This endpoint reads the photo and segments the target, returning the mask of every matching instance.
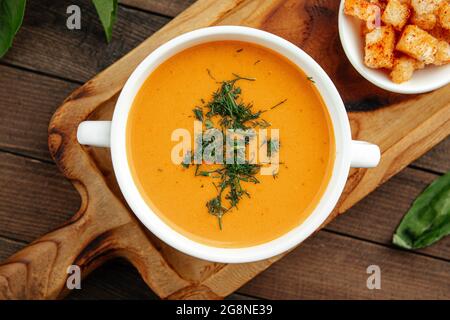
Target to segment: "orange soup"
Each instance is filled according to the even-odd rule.
[[[221,41],[202,44],[182,51],[161,64],[147,79],[138,93],[130,111],[127,126],[127,154],[134,179],[141,193],[152,210],[174,229],[193,240],[216,247],[245,247],[264,243],[279,237],[300,224],[308,217],[317,205],[330,179],[335,157],[335,144],[330,117],[313,79],[284,57],[268,49],[249,43],[234,41]],[[213,174],[200,174],[194,165],[174,164],[171,154],[176,143],[171,138],[175,129],[184,128],[194,133],[193,123],[196,118],[208,126],[206,117],[220,114],[221,98],[229,98],[230,92],[220,92],[227,83],[233,85],[234,95],[231,107],[241,107],[242,115],[246,112],[254,116],[246,125],[279,130],[279,169],[275,175],[263,175],[253,172],[249,180],[241,177],[234,194],[230,190],[236,181],[229,171],[219,171]],[[223,187],[219,227],[209,199],[216,199]],[[237,116],[231,111],[221,125],[231,125]],[[201,164],[203,172],[215,171],[217,165]],[[238,75],[247,79],[232,82]],[[216,125],[221,119],[214,118],[210,123]],[[223,185],[220,179],[228,179]]]

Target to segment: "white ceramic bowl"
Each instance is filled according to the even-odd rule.
[[[389,91],[406,94],[417,94],[431,91],[450,83],[450,64],[443,66],[433,66],[429,65],[420,70],[416,70],[410,80],[400,84],[395,83],[390,79],[389,74],[386,70],[380,70],[369,68],[364,64],[364,37],[361,35],[360,22],[357,18],[344,14],[344,4],[345,0],[341,0],[338,16],[339,32],[340,39],[344,50],[349,60],[354,67],[363,77],[377,86]]]
[[[153,233],[163,241],[182,252],[206,260],[227,263],[239,263],[256,261],[272,257],[293,248],[318,229],[332,211],[343,190],[348,174],[350,166],[367,167],[376,166],[380,159],[380,152],[377,146],[364,142],[351,140],[351,134],[348,117],[342,101],[333,83],[320,66],[308,55],[290,42],[272,34],[252,28],[233,26],[221,26],[201,29],[184,34],[164,44],[149,55],[135,70],[126,83],[117,102],[112,121],[88,121],[81,123],[76,134],[80,143],[96,146],[111,147],[112,162],[119,186],[129,206],[144,225]],[[275,240],[256,246],[240,248],[220,248],[199,243],[179,233],[163,221],[144,200],[133,179],[127,158],[126,143],[126,129],[129,111],[136,95],[151,72],[163,62],[180,51],[199,44],[218,40],[235,40],[258,44],[271,49],[286,57],[302,69],[307,75],[312,76],[328,109],[333,125],[336,144],[336,157],[330,181],[320,201],[309,217],[300,225]]]

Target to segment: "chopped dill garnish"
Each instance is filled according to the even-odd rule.
[[[201,108],[197,107],[193,109],[194,114],[196,119],[199,121],[203,121],[203,110]]]
[[[271,110],[274,109],[279,106],[283,104],[288,100],[286,99],[285,99],[281,101],[275,105],[270,108]]]
[[[205,121],[205,125],[206,129],[210,129],[214,127],[213,123],[210,119],[206,119]]]
[[[315,82],[312,76],[308,76],[307,79],[313,83],[315,83]]]
[[[222,81],[217,91],[213,93],[212,99],[203,106],[194,108],[193,110],[195,117],[200,121],[204,122],[206,129],[214,128],[214,122],[218,125],[222,133],[228,129],[240,129],[244,130],[254,128],[266,128],[270,126],[270,123],[260,117],[263,111],[253,111],[253,104],[246,104],[240,99],[241,92],[241,88],[236,85],[238,81],[255,81],[256,79],[233,74],[234,79],[226,81]],[[250,197],[249,193],[243,188],[243,183],[251,183],[256,184],[260,182],[256,177],[262,165],[250,163],[246,159],[243,164],[236,161],[230,164],[226,163],[215,166],[209,170],[208,165],[204,163],[195,165],[195,176],[209,177],[216,180],[213,184],[217,191],[217,195],[205,203],[209,213],[217,217],[219,226],[222,231],[222,218],[224,214],[232,209],[237,207],[240,201],[244,196]],[[271,156],[271,152],[278,152],[279,146],[279,141],[274,141],[270,140],[265,141],[268,143],[268,155]],[[240,149],[239,145],[235,143],[233,149],[233,154],[234,160],[236,160]],[[209,141],[197,141],[195,142],[202,145],[202,150],[215,140],[213,138]],[[245,144],[248,144],[249,140],[254,137],[250,137],[245,139]],[[272,109],[286,101],[285,99],[270,109]],[[193,159],[193,156],[190,152],[185,155]],[[209,75],[213,78],[209,69],[207,69]]]
[[[258,119],[260,117],[261,111],[253,112],[251,104],[245,104],[240,100],[241,88],[236,86],[236,82],[241,80],[250,81],[254,81],[257,79],[244,77],[234,74],[235,78],[229,81],[223,81],[220,87],[213,95],[212,101],[211,101],[205,106],[210,110],[205,114],[209,118],[217,116],[220,118],[219,124],[224,129],[240,129],[244,130],[254,126],[255,125],[249,126],[251,121]]]
[[[215,215],[218,219],[220,229],[222,229],[222,215],[234,207],[237,208],[238,203],[242,198],[244,196],[250,197],[249,193],[242,187],[241,182],[250,182],[256,184],[260,182],[255,176],[259,171],[261,165],[251,164],[246,161],[244,164],[224,164],[221,168],[210,171],[201,171],[199,175],[207,176],[220,179],[220,183],[215,185],[219,195],[208,201],[206,205],[210,214]],[[224,206],[223,202],[224,198],[228,203],[228,207]],[[227,190],[228,192],[224,197],[223,195]]]
[[[214,80],[215,82],[216,80],[216,79],[212,74],[211,70],[207,68],[206,70],[210,78]]]
[[[188,169],[190,165],[191,159],[192,158],[191,151],[188,151],[184,156],[183,160],[181,164],[184,168]]]
[[[268,157],[270,157],[272,156],[272,152],[278,152],[280,147],[280,143],[279,140],[273,139],[269,139],[265,142],[267,142],[267,153]]]

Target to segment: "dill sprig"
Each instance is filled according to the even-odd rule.
[[[244,104],[240,98],[241,92],[241,88],[236,86],[236,82],[240,80],[253,81],[257,79],[244,77],[234,74],[235,78],[229,81],[223,81],[220,87],[213,95],[212,100],[205,106],[209,109],[206,115],[209,119],[216,116],[220,117],[219,123],[223,129],[240,129],[245,130],[256,126],[255,122],[252,122],[260,117],[262,111],[253,112],[252,108],[252,104]]]
[[[222,229],[222,217],[225,213],[233,208],[237,208],[238,203],[242,198],[244,196],[250,197],[249,193],[243,188],[241,182],[250,182],[256,184],[260,182],[255,176],[259,171],[261,165],[246,163],[242,164],[224,164],[222,168],[210,171],[200,171],[197,175],[207,176],[219,179],[220,183],[214,184],[218,191],[218,195],[210,200],[206,203],[209,213],[215,215],[218,219],[220,229]],[[223,204],[223,199],[228,200],[228,207]],[[229,192],[225,195],[223,194],[227,191]]]

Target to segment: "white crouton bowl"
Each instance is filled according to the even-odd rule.
[[[380,88],[393,92],[405,94],[415,94],[428,92],[444,86],[450,83],[450,64],[439,66],[435,66],[427,65],[424,69],[416,70],[410,80],[399,84],[395,83],[390,79],[388,70],[374,69],[368,68],[364,63],[364,38],[361,33],[361,22],[355,18],[344,14],[344,0],[341,0],[338,19],[339,27],[339,34],[342,45],[346,55],[353,66],[364,78]]]

